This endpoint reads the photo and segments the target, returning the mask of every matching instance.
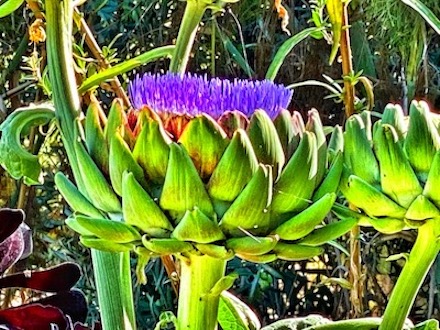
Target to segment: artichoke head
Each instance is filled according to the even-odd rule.
[[[410,107],[409,116],[405,116],[401,107],[397,105],[388,105],[385,109],[381,120],[377,121],[372,128],[369,112],[354,115],[347,120],[344,138],[345,145],[344,156],[344,167],[341,182],[341,191],[350,203],[359,209],[363,223],[374,227],[379,231],[385,233],[393,233],[406,229],[419,227],[426,221],[440,216],[440,157],[439,116],[429,111],[428,105],[422,101],[413,101]]]
[[[356,222],[352,219],[326,225],[324,220],[334,204],[343,166],[341,129],[336,129],[328,146],[318,111],[311,109],[306,124],[299,113],[291,113],[284,109],[290,100],[291,92],[269,82],[228,82],[188,76],[176,84],[177,76],[168,76],[149,76],[137,79],[131,87],[131,97],[138,110],[126,111],[119,100],[114,100],[107,118],[97,102],[89,106],[84,124],[78,130],[83,132],[83,139],[77,142],[77,157],[85,187],[79,190],[62,173],[56,176],[58,187],[76,213],[67,222],[69,226],[81,234],[81,242],[88,247],[111,251],[124,251],[131,250],[148,257],[172,254],[192,253],[230,260],[235,255],[253,262],[268,262],[276,259],[293,260],[307,259],[321,253],[323,244],[347,232]],[[195,84],[192,80],[200,79],[195,99],[190,99]],[[174,99],[185,99],[184,105],[180,105]],[[189,104],[197,110],[181,109]],[[163,96],[167,92],[172,101]],[[151,84],[157,89],[150,92]],[[162,111],[173,107],[174,111]],[[216,108],[227,107],[226,111]]]

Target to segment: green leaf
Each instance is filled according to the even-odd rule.
[[[175,46],[163,46],[151,50],[147,52],[129,60],[123,62],[108,69],[102,71],[86,79],[79,88],[78,92],[82,94],[91,89],[98,86],[101,83],[118,75],[125,73],[134,69],[139,66],[144,65],[148,63],[156,60],[162,57],[170,57],[173,53]]]
[[[24,1],[25,0],[9,0],[0,5],[0,19],[9,15],[20,7]]]
[[[293,36],[284,42],[279,49],[275,55],[274,59],[269,67],[265,78],[273,81],[277,75],[284,61],[287,56],[296,45],[305,39],[312,34],[322,30],[322,28],[313,27],[311,28],[307,28]]]
[[[171,312],[169,311],[165,311],[167,312],[162,312],[159,317],[159,321],[156,325],[154,329],[154,330],[158,330],[165,329],[169,328],[169,325],[173,324],[176,329],[177,325],[177,319],[175,315]]]
[[[226,291],[221,294],[219,306],[218,319],[219,323],[223,329],[238,330],[257,330],[261,328],[260,322],[254,312],[244,303],[236,297]]]
[[[231,288],[235,281],[235,280],[239,278],[239,274],[234,272],[226,276],[224,276],[217,281],[209,292],[208,295],[213,296],[218,296],[222,294],[222,292]]]
[[[343,0],[326,0],[326,6],[330,21],[333,35],[333,43],[329,61],[330,66],[336,57],[338,49],[339,49],[340,41],[342,35],[343,21],[343,6],[346,4],[343,4]]]
[[[222,38],[225,49],[229,52],[232,58],[249,77],[251,77],[255,74],[251,67],[246,59],[235,46],[228,37],[222,34],[221,33],[221,38]]]
[[[401,0],[402,2],[413,9],[424,18],[427,23],[436,31],[436,33],[440,34],[440,19],[436,17],[432,11],[425,5],[424,5],[422,1],[416,0]]]
[[[418,324],[417,323],[413,329],[414,330],[438,330],[439,328],[439,321],[434,319],[430,319]]]
[[[32,154],[25,149],[21,143],[20,139],[31,126],[39,126],[48,123],[54,116],[54,109],[52,105],[46,104],[40,104],[18,109],[11,114],[0,126],[1,137],[0,140],[0,163],[10,174],[15,179],[19,179],[23,177],[26,184],[38,184],[41,167],[38,160],[38,156]]]

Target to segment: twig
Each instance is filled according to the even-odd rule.
[[[85,20],[75,7],[74,15],[75,19],[78,23],[79,28],[81,32],[85,37],[85,41],[92,54],[97,60],[100,67],[106,69],[111,67],[110,63],[107,60],[102,53],[102,51],[89,27]],[[110,82],[110,84],[117,97],[121,99],[124,103],[127,108],[131,107],[130,101],[118,78],[114,77]]]

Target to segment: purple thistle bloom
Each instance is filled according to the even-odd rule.
[[[137,76],[129,85],[130,96],[135,108],[140,109],[145,105],[159,113],[167,113],[194,116],[203,113],[207,114],[217,120],[224,112],[237,110],[249,117],[258,109],[264,109],[273,120],[282,109],[286,109],[291,99],[293,92],[282,85],[278,85],[268,80],[256,81],[234,79],[233,81],[216,78],[209,79],[205,76],[187,74],[183,77],[172,73],[163,75],[153,74],[146,74],[141,77]]]

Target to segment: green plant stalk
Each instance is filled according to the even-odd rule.
[[[92,259],[95,279],[102,322],[103,329],[120,330],[129,330],[136,329],[136,323],[133,302],[133,296],[131,288],[131,278],[130,257],[129,252],[119,253],[114,253],[99,251],[92,248]],[[112,283],[111,279],[119,279],[118,283]],[[119,287],[126,290],[122,293],[118,292]]]
[[[378,330],[401,330],[414,302],[417,294],[429,270],[440,250],[440,242],[438,239],[440,232],[440,218],[429,220],[418,229],[418,234],[415,243],[393,290],[383,316],[383,320]]]
[[[72,62],[73,61],[71,40],[72,36],[73,8],[73,1],[69,0],[46,0],[47,50],[49,74],[51,80],[54,104],[56,109],[56,115],[62,138],[79,190],[84,191],[84,187],[74,151],[74,143],[78,135],[75,127],[80,111],[80,104]],[[130,329],[135,329],[135,320],[132,293],[129,258],[129,254],[110,253],[92,250],[92,259],[95,266],[94,271],[98,298],[100,305],[103,328],[107,330]],[[115,313],[109,312],[117,309],[118,307],[125,313]]]
[[[226,269],[226,260],[217,259],[207,256],[198,256],[190,253],[187,257],[182,257],[180,263],[181,267],[180,286],[178,309],[178,330],[217,330],[217,318],[220,296],[218,292],[210,292],[216,283],[224,276]]]
[[[185,72],[189,58],[194,42],[198,27],[206,9],[208,8],[209,3],[202,0],[188,0],[186,6],[180,27],[176,43],[176,48],[172,57],[169,70],[176,73],[183,75]]]

